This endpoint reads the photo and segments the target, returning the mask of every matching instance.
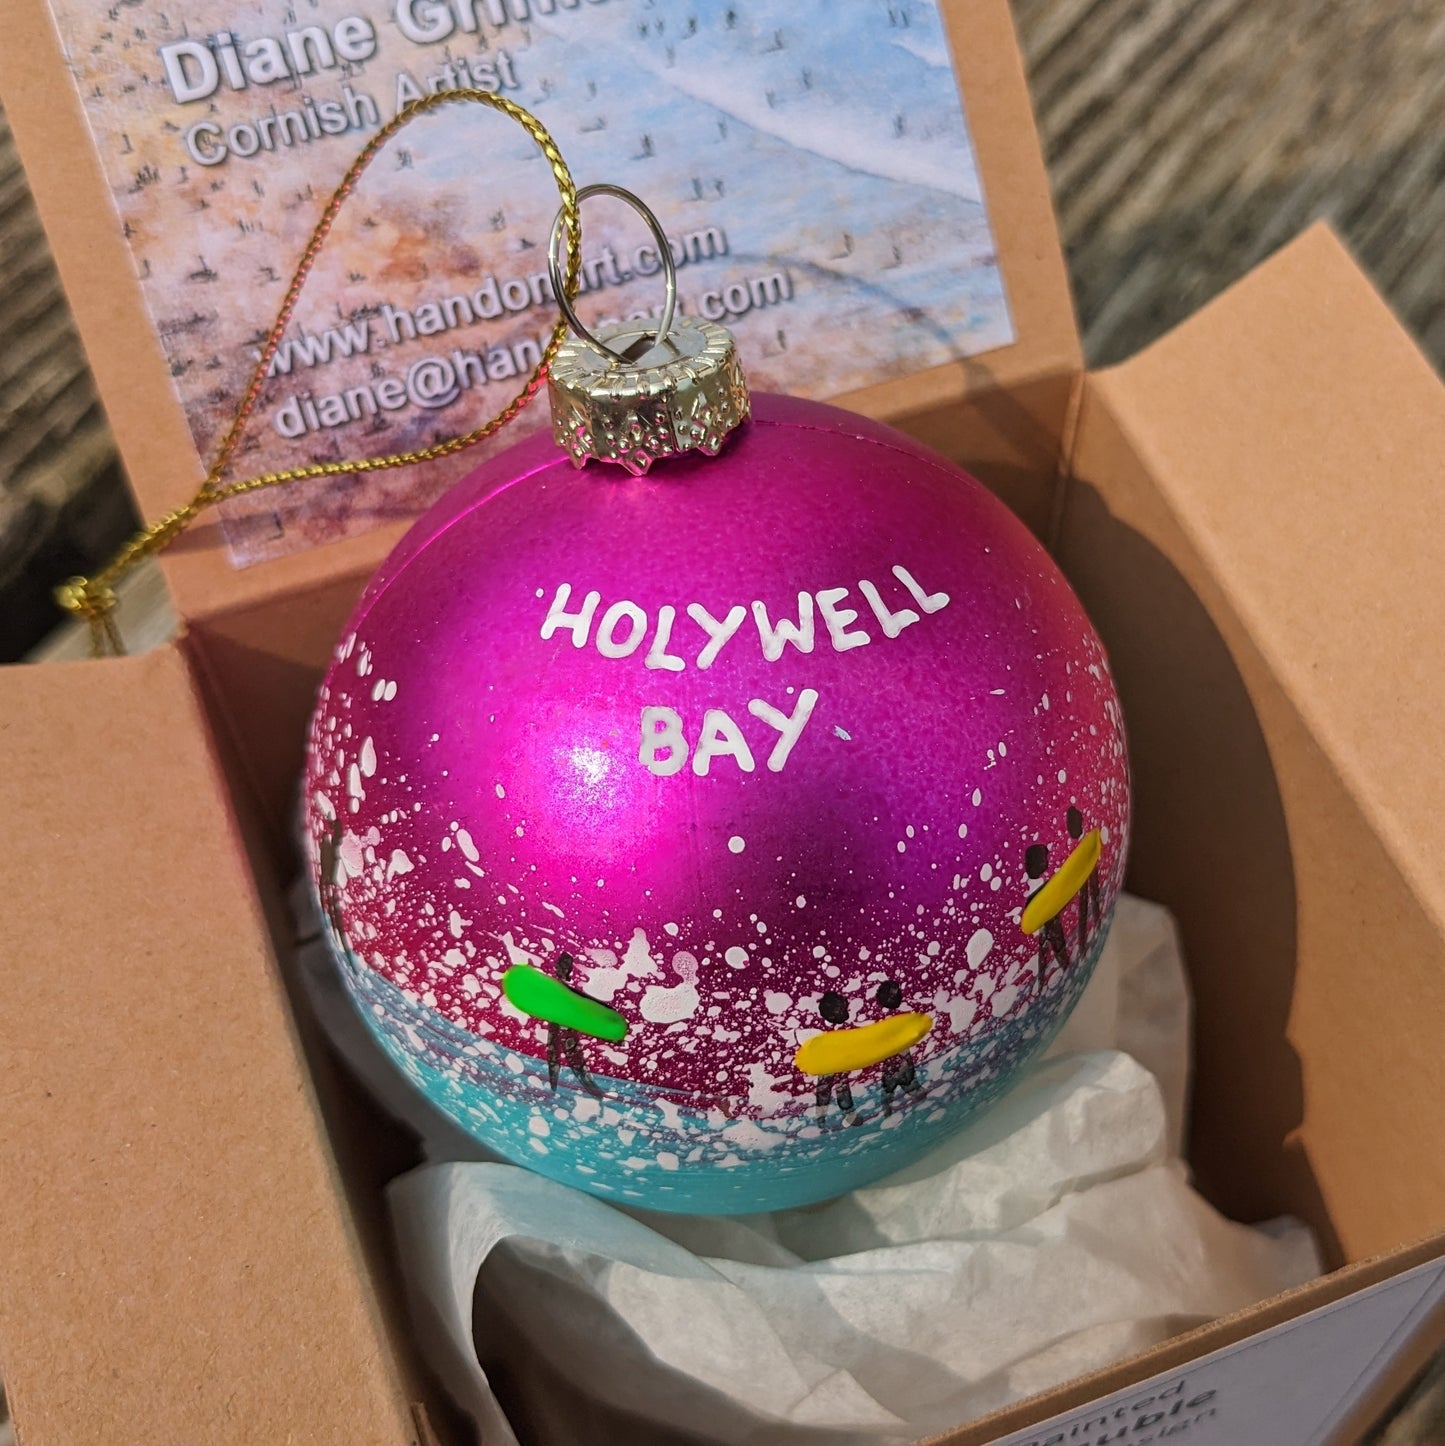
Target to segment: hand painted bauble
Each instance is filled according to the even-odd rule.
[[[304,816],[317,889],[355,1001],[393,1059],[438,1106],[501,1155],[599,1195],[634,1206],[704,1212],[758,1211],[823,1199],[907,1165],[997,1097],[1058,1030],[1097,960],[1122,878],[1129,813],[1124,733],[1107,661],[1093,629],[1055,565],[1007,508],[959,469],[894,431],[821,404],[761,396],[719,456],[678,458],[638,479],[601,465],[577,471],[548,438],[525,441],[471,474],[415,526],[364,594],[333,659],[312,724]]]

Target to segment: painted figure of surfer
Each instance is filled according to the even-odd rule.
[[[332,820],[326,835],[319,841],[317,871],[319,902],[326,919],[330,923],[339,944],[345,939],[341,910],[341,887],[338,875],[340,871],[340,854],[344,831],[343,823],[339,817]]]
[[[825,1118],[830,1104],[836,1102],[847,1126],[861,1123],[855,1108],[850,1074],[877,1064],[883,1064],[881,1083],[884,1113],[891,1114],[893,1095],[901,1089],[909,1096],[923,1093],[911,1048],[932,1029],[932,1015],[911,1012],[898,1014],[866,1025],[849,1026],[849,1003],[844,995],[830,990],[821,995],[818,1008],[823,1020],[835,1028],[810,1037],[796,1050],[795,1065],[801,1072],[815,1078],[815,1099],[820,1121]],[[902,1001],[902,991],[895,981],[886,980],[875,993],[875,1000],[886,1012],[896,1010]]]
[[[917,1070],[911,1049],[906,1049],[884,1060],[882,1069],[881,1086],[884,1116],[891,1114],[893,1094],[899,1089],[914,1097],[922,1096],[924,1089],[917,1079]],[[896,981],[889,979],[880,984],[874,998],[881,1009],[887,1013],[897,1010],[902,1001],[902,990]]]
[[[604,1096],[591,1076],[581,1046],[581,1034],[576,1030],[550,1020],[547,1024],[547,1062],[549,1083],[554,1092],[557,1088],[563,1057],[585,1091],[600,1099]],[[569,988],[573,969],[573,960],[570,954],[563,952],[558,955],[555,967],[557,978]]]
[[[1030,881],[1040,881],[1031,893],[1022,914],[1021,927],[1025,934],[1039,937],[1039,970],[1035,985],[1041,987],[1054,963],[1061,974],[1066,974],[1076,960],[1085,958],[1091,936],[1101,927],[1100,889],[1097,872],[1101,849],[1101,834],[1097,828],[1084,833],[1082,812],[1071,806],[1067,812],[1066,825],[1074,846],[1061,865],[1048,877],[1049,851],[1045,843],[1032,843],[1025,852],[1025,870]],[[1065,909],[1078,899],[1077,950],[1071,941],[1064,917]]]
[[[856,1112],[850,1081],[845,1073],[819,1075],[815,1088],[815,1100],[820,1121],[825,1118],[829,1106],[835,1099],[847,1125],[858,1125],[861,1119]],[[819,1012],[826,1023],[836,1026],[846,1025],[848,1020],[848,1003],[844,996],[834,991],[828,991],[823,994],[819,1002]]]
[[[503,976],[502,983],[506,998],[522,1012],[544,1023],[547,1031],[547,1065],[550,1088],[556,1092],[564,1062],[570,1068],[584,1090],[601,1100],[603,1092],[591,1075],[582,1048],[583,1035],[620,1043],[629,1031],[625,1019],[608,1006],[587,996],[571,984],[574,962],[572,954],[560,951],[555,962],[555,978],[528,964],[513,965]]]
[[[1079,896],[1078,943],[1080,959],[1086,954],[1091,932],[1097,932],[1101,925],[1101,900],[1098,873],[1098,851],[1096,850]],[[1070,837],[1081,847],[1083,836],[1083,816],[1077,808],[1070,806],[1067,815],[1067,826]]]

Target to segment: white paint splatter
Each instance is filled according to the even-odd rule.
[[[785,1140],[786,1136],[780,1132],[770,1132],[751,1120],[741,1119],[730,1123],[722,1132],[722,1137],[730,1144],[749,1151],[772,1150]]]
[[[745,841],[742,837],[734,835],[728,839],[728,847],[731,852],[735,854],[739,854],[743,852],[746,846]]]
[[[658,973],[658,965],[651,955],[648,940],[644,930],[639,925],[634,931],[623,957],[623,967],[632,977],[639,978]]]
[[[671,989],[654,984],[647,988],[640,1006],[640,1011],[644,1019],[656,1024],[668,1024],[693,1017],[700,1002],[697,990],[691,981],[685,980]]]
[[[990,931],[980,928],[970,938],[966,946],[966,957],[971,967],[977,969],[987,957],[994,944],[994,938]]]
[[[990,999],[991,1010],[994,1018],[1000,1018],[1009,1013],[1017,999],[1022,987],[1018,984],[1008,984],[996,991]]]
[[[786,1075],[775,1077],[769,1074],[764,1064],[755,1061],[748,1066],[748,1102],[753,1109],[764,1115],[772,1114],[795,1101],[791,1093],[774,1089],[778,1085],[787,1085],[790,1077]]]
[[[587,994],[606,1002],[611,1002],[619,990],[625,985],[628,976],[625,970],[616,966],[616,955],[610,950],[588,950],[589,955],[594,959],[594,966],[587,973],[585,983]],[[611,960],[609,964],[603,960]]]
[[[749,956],[745,948],[735,945],[729,947],[725,952],[725,960],[732,968],[739,969],[746,967],[749,962]]]
[[[934,999],[934,1012],[947,1014],[951,1031],[955,1034],[962,1034],[967,1031],[977,1015],[977,1004],[975,1000],[961,996],[951,996],[940,990]]]
[[[364,854],[368,841],[349,832],[344,835],[337,851],[339,861],[346,876],[350,878],[358,878],[362,873],[365,865]]]

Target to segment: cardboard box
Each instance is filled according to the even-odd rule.
[[[1329,232],[1318,227],[1143,355],[1098,375],[1084,372],[1019,58],[1003,0],[945,4],[1019,341],[1009,348],[843,399],[914,432],[971,466],[1050,542],[1109,645],[1131,729],[1138,808],[1131,886],[1179,915],[1198,1000],[1192,1160],[1204,1194],[1242,1221],[1293,1212],[1319,1230],[1334,1272],[1316,1283],[939,1438],[954,1443],[1137,1440],[1189,1420],[1192,1441],[1347,1441],[1445,1326],[1445,1129],[1438,1118],[1445,1019],[1445,775],[1436,752],[1445,630],[1439,551],[1445,391]],[[171,549],[165,571],[186,628],[177,643],[139,658],[0,672],[0,796],[4,821],[4,1253],[0,1257],[0,1369],[24,1446],[94,1441],[420,1443],[461,1437],[449,1409],[409,1350],[378,1192],[410,1155],[374,1116],[287,993],[287,816],[315,681],[353,598],[400,528],[234,572],[206,522]],[[143,513],[155,516],[191,495],[197,466],[84,125],[43,4],[11,6],[0,84]]]

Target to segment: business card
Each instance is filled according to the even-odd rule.
[[[50,1],[156,333],[200,455],[208,460],[232,418],[311,229],[357,151],[408,102],[433,92],[475,87],[524,105],[552,132],[579,185],[610,181],[636,192],[658,215],[675,263],[679,310],[733,329],[752,387],[823,398],[1009,344],[1014,335],[968,129],[937,0],[392,0]],[[502,408],[533,369],[557,316],[545,258],[558,195],[549,165],[519,125],[488,107],[455,105],[417,119],[377,156],[340,215],[282,342],[232,475],[409,450],[473,429]],[[547,422],[541,399],[498,438],[462,455],[400,471],[273,488],[224,505],[224,526],[234,562],[242,566],[417,512],[486,454]],[[665,295],[661,247],[637,217],[615,199],[586,205],[579,314],[587,324],[660,312]]]

